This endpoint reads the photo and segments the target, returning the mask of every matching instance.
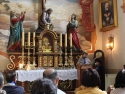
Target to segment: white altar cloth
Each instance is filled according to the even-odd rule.
[[[42,78],[43,77],[43,73],[45,69],[40,69],[42,70],[28,70],[30,71],[24,70],[16,70],[17,78],[17,80],[22,82],[26,81],[30,81],[31,82],[39,78]],[[58,75],[61,81],[62,80],[73,80],[78,79],[77,73],[77,69],[64,69],[62,70],[57,70]]]

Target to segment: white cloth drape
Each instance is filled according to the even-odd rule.
[[[22,82],[26,81],[30,81],[31,82],[39,78],[43,78],[43,75],[44,69],[40,70],[29,70],[31,71],[23,70],[16,70],[17,78],[17,80]],[[66,69],[64,70],[57,70],[58,76],[60,79],[61,80],[73,80],[78,79],[77,73],[77,69]]]

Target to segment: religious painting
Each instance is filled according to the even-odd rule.
[[[104,31],[102,32],[108,31],[117,27],[118,26],[117,17],[117,1],[115,0],[99,0],[99,19],[100,31]]]
[[[64,34],[67,33],[67,26],[68,24],[71,20],[71,16],[74,15],[75,15],[77,22],[78,20],[78,25],[77,27],[78,31],[77,35],[79,40],[78,39],[81,49],[84,50],[88,50],[86,51],[90,52],[94,49],[94,45],[95,39],[94,40],[95,36],[96,38],[95,33],[86,31],[86,30],[83,25],[84,21],[83,23],[83,16],[84,18],[83,14],[82,7],[79,2],[81,2],[87,4],[88,4],[89,6],[90,11],[89,9],[91,16],[86,16],[89,17],[95,17],[91,14],[94,13],[91,11],[94,11],[91,8],[94,7],[90,5],[92,4],[89,5],[89,4],[90,1],[92,2],[92,0],[88,0],[84,0],[84,2],[81,1],[83,0],[42,0],[46,2],[45,3],[43,6],[43,11],[45,6],[47,10],[48,9],[51,8],[53,11],[51,15],[51,19],[54,26],[54,31],[59,34],[60,33]],[[90,9],[90,6],[91,6],[91,7]],[[90,20],[89,21],[90,23]]]

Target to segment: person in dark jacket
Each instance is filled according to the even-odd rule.
[[[16,73],[13,71],[8,71],[7,73],[6,71],[5,77],[6,75],[6,80],[7,84],[4,85],[3,90],[4,90],[8,93],[6,94],[24,94],[24,88],[20,86],[17,86],[16,83]]]
[[[104,82],[104,76],[105,78],[104,73],[104,67],[102,63],[101,59],[97,58],[94,60],[92,67],[93,65],[93,67],[98,73],[100,77],[101,82],[101,86],[100,89],[104,90],[104,84],[103,86]]]

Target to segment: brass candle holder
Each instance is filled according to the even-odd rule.
[[[72,51],[73,47],[70,47],[70,62],[69,63],[71,68],[75,67],[74,66],[74,62],[73,60]]]
[[[26,70],[30,70],[30,46],[28,44],[28,56],[27,54],[28,61],[25,67]]]
[[[30,46],[28,46],[28,57],[27,55],[28,61],[25,67],[25,70],[32,70],[36,69],[32,63],[31,65],[30,58]]]
[[[20,58],[22,60],[19,60],[18,68],[19,70],[23,70],[24,68],[24,64],[25,66],[24,61],[24,46],[22,46],[22,54]],[[18,56],[18,58],[19,58],[19,57]]]
[[[33,46],[33,63],[34,67],[38,65],[36,63],[35,60],[35,46]]]
[[[58,63],[59,67],[63,67],[63,65],[62,60],[63,62],[62,56],[62,52],[60,52],[59,61],[59,65]],[[59,48],[62,49],[62,47]]]
[[[67,55],[67,47],[65,47],[65,60],[64,67],[69,67],[69,65],[67,61],[68,60]]]

